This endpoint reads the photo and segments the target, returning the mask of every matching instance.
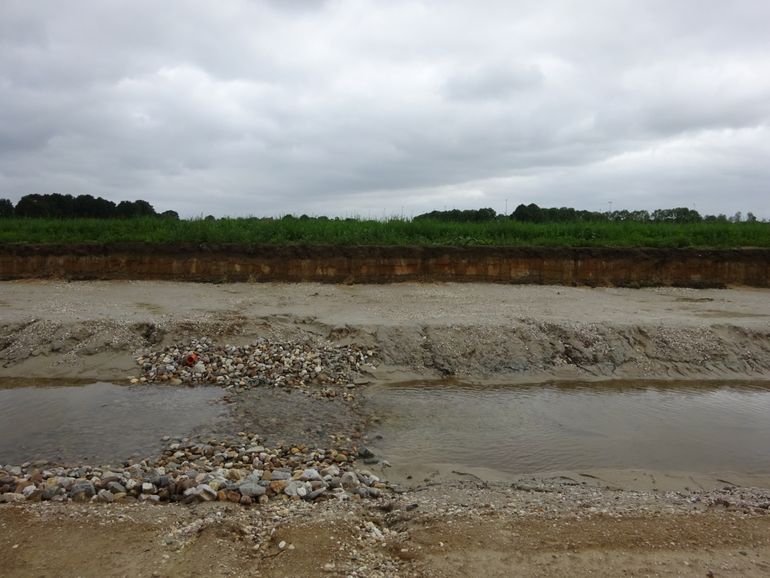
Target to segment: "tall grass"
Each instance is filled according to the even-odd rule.
[[[275,220],[251,218],[208,220],[171,220],[152,218],[121,220],[76,219],[70,220],[27,219],[0,219],[0,243],[55,243],[59,244],[137,242],[160,243],[202,243],[355,245],[542,246],[690,247],[711,248],[770,247],[770,224],[758,222],[748,223],[703,223],[685,224],[621,222],[547,223],[539,224],[502,220],[483,223],[455,223],[425,220],[414,221],[395,219],[385,221],[287,218]]]

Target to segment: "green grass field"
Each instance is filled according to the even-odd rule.
[[[86,244],[126,242],[171,243],[206,243],[344,245],[543,246],[688,247],[711,248],[770,247],[770,224],[761,222],[745,223],[701,223],[687,224],[620,222],[552,223],[537,224],[503,220],[481,223],[457,223],[394,219],[385,221],[317,219],[288,219],[270,220],[251,218],[209,220],[172,220],[153,218],[118,220],[77,219],[64,220],[0,218],[0,243],[63,244]]]

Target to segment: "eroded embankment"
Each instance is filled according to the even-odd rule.
[[[770,329],[721,325],[705,327],[670,327],[652,324],[631,326],[545,322],[526,318],[511,326],[347,326],[342,328],[308,320],[280,318],[253,321],[235,318],[195,323],[185,320],[167,320],[127,324],[117,320],[75,321],[31,320],[25,323],[0,324],[0,363],[6,376],[91,377],[98,379],[125,379],[138,373],[132,355],[138,351],[195,335],[208,335],[220,343],[245,342],[266,335],[317,341],[354,342],[376,349],[379,368],[397,368],[400,376],[405,371],[418,375],[535,380],[554,378],[676,378],[725,379],[764,378],[770,374]]]
[[[453,281],[634,287],[651,286],[716,287],[731,285],[770,287],[770,249],[707,250],[697,249],[599,248],[316,246],[111,244],[107,245],[0,245],[0,279],[60,278],[71,279],[135,279],[222,282],[247,281],[305,281],[361,283],[384,283],[396,281]]]

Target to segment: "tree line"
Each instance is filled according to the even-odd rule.
[[[740,211],[729,217],[723,214],[717,215],[702,215],[696,210],[683,207],[650,211],[644,210],[620,210],[603,212],[573,209],[569,207],[545,208],[532,203],[518,205],[510,215],[498,214],[494,209],[488,208],[473,210],[457,210],[433,211],[415,216],[413,220],[430,220],[452,222],[488,222],[498,220],[511,220],[534,223],[579,222],[635,222],[644,223],[648,222],[661,223],[739,222],[757,222],[756,217],[749,211],[744,218]]]
[[[740,211],[729,217],[725,215],[702,215],[695,210],[683,207],[650,211],[644,210],[620,210],[603,212],[583,210],[567,207],[547,208],[531,203],[518,205],[510,215],[499,214],[492,208],[434,211],[417,215],[413,221],[428,220],[465,223],[472,222],[479,223],[506,220],[535,223],[604,222],[632,222],[647,223],[756,222],[757,218],[749,211],[744,217]],[[0,198],[0,218],[7,217],[63,219],[86,218],[111,219],[124,219],[140,217],[158,217],[180,219],[176,211],[157,213],[151,204],[144,200],[114,202],[87,194],[77,196],[54,193],[50,194],[29,194],[21,197],[15,206],[9,199]],[[304,214],[301,219],[309,218]]]
[[[86,218],[113,219],[123,219],[141,217],[158,217],[178,219],[178,214],[174,211],[166,211],[158,214],[150,203],[144,200],[114,202],[100,197],[95,197],[89,194],[75,196],[68,194],[51,193],[53,194],[29,194],[21,197],[15,206],[9,199],[0,199],[0,218],[9,217],[63,219]]]

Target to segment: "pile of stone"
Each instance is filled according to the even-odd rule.
[[[208,384],[215,383],[223,386],[252,387],[262,385],[293,386],[304,386],[310,384],[353,384],[369,366],[374,351],[355,345],[338,345],[330,343],[294,342],[276,342],[266,339],[259,339],[249,346],[216,345],[207,337],[138,356],[136,360],[141,368],[141,376],[131,379],[132,383]]]
[[[275,500],[315,501],[377,498],[392,487],[370,472],[354,468],[356,455],[372,455],[365,447],[356,451],[311,449],[300,446],[265,448],[259,437],[241,434],[237,440],[202,443],[175,439],[157,460],[126,464],[120,468],[83,466],[71,468],[58,467],[38,468],[31,464],[0,467],[0,502],[41,501],[110,502],[131,500],[193,503],[212,501],[226,501],[247,505]]]

